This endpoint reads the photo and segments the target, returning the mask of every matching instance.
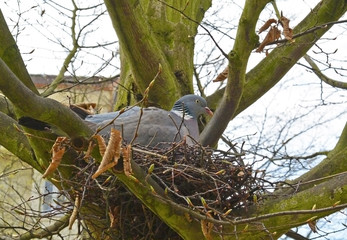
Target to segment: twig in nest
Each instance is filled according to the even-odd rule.
[[[132,148],[130,144],[123,148],[122,147],[123,159],[124,173],[126,176],[130,176],[132,173],[131,160],[131,156]]]
[[[81,203],[80,195],[77,191],[75,194],[75,200],[73,210],[71,215],[69,219],[69,230],[71,230],[74,223],[77,218],[78,213]]]

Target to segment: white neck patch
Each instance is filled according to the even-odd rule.
[[[192,119],[194,118],[190,115],[185,113],[186,114],[182,113],[184,112],[180,110],[172,110],[170,111],[181,117],[183,117],[183,114],[184,116],[184,120],[187,120]]]

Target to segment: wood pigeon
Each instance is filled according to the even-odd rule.
[[[176,101],[171,111],[168,111],[154,107],[143,108],[143,114],[140,120],[141,108],[136,106],[126,110],[121,115],[119,111],[92,115],[77,114],[85,120],[90,127],[96,130],[103,128],[99,134],[108,139],[112,127],[121,131],[123,139],[126,143],[130,143],[134,137],[138,124],[139,126],[134,143],[146,146],[166,146],[167,143],[179,141],[189,135],[186,139],[188,144],[193,145],[199,138],[198,118],[204,114],[213,115],[213,112],[207,107],[207,103],[205,99],[196,95],[190,94],[182,97]],[[27,117],[23,117],[18,121],[21,125],[38,130],[45,130],[50,129],[49,124]],[[108,124],[113,120],[113,124]]]
[[[140,120],[141,108],[139,107],[133,107],[120,114],[119,111],[115,112],[105,113],[93,115],[89,115],[84,119],[95,129],[106,126],[111,120],[116,119],[113,123],[98,133],[106,137],[109,133],[111,128],[112,127],[121,131],[124,140],[127,144],[133,139],[138,125],[137,136],[134,143],[146,146],[158,146],[167,144],[167,143],[180,141],[185,137],[189,135],[186,139],[187,143],[191,145],[198,141],[199,137],[198,118],[204,114],[213,115],[212,111],[207,106],[206,99],[192,94],[184,96],[174,103],[172,110],[168,111],[154,107],[143,108],[143,114]]]

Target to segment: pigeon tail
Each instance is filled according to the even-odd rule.
[[[36,130],[42,131],[51,130],[51,126],[47,123],[30,117],[25,117],[27,116],[19,118],[18,123],[23,126],[29,128]]]

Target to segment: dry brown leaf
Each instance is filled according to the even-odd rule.
[[[315,219],[314,221],[310,221],[309,220],[308,225],[313,232],[316,233],[317,233],[316,223]]]
[[[110,228],[113,228],[118,224],[119,220],[120,206],[115,206],[113,209],[109,208],[109,212],[108,213],[110,220]]]
[[[213,80],[213,82],[219,82],[224,80],[227,79],[228,75],[228,65],[223,71],[223,72],[219,74],[216,78],[216,79]]]
[[[64,143],[67,139],[66,137],[58,137],[53,145],[51,150],[52,152],[52,156],[50,165],[48,167],[42,177],[45,178],[56,170],[60,164],[62,158],[65,152],[65,146],[63,145]]]
[[[95,146],[95,145],[92,140],[91,142],[90,140],[89,145],[84,157],[83,158],[87,163],[89,162],[89,158],[91,155],[91,153],[93,149]]]
[[[211,240],[212,238],[211,234],[213,226],[213,223],[210,222],[206,220],[201,220],[201,228],[204,236],[207,240]]]
[[[258,33],[260,34],[262,32],[266,30],[270,27],[272,23],[277,23],[277,20],[275,19],[270,19],[266,21],[263,26],[259,29]]]
[[[94,103],[83,103],[79,104],[70,104],[69,107],[72,110],[76,113],[81,117],[84,119],[85,117],[94,113],[95,112],[94,109],[96,106],[96,104]]]
[[[185,212],[184,215],[186,219],[188,222],[192,222],[192,218],[191,218],[190,214]]]
[[[94,179],[104,172],[113,167],[118,163],[118,161],[120,154],[121,145],[122,139],[120,131],[119,131],[115,129],[111,128],[111,132],[109,141],[104,154],[101,162],[96,172],[93,174],[92,179]]]
[[[80,207],[81,202],[80,199],[80,195],[77,191],[75,194],[75,200],[73,210],[71,215],[69,219],[69,230],[73,229],[72,228],[72,226],[76,219],[77,219],[78,211]]]
[[[77,106],[86,110],[95,109],[96,105],[96,103],[80,103],[78,104],[74,104]]]
[[[272,26],[265,38],[258,48],[257,47],[256,52],[262,52],[265,46],[270,43],[280,38],[281,31],[275,26]]]
[[[60,164],[62,158],[65,152],[65,146],[64,148],[57,150],[59,151],[54,151],[52,156],[52,160],[50,164],[46,170],[42,177],[45,178],[56,170]]]
[[[102,157],[103,157],[106,150],[106,145],[105,141],[101,135],[95,135],[94,138],[96,138],[97,142],[98,142],[99,152]]]
[[[280,22],[283,28],[283,34],[286,39],[291,42],[294,42],[293,37],[293,31],[289,26],[289,22],[291,21],[287,18],[283,16],[280,18]]]
[[[123,158],[124,173],[127,177],[128,176],[132,174],[131,159],[131,154],[132,148],[131,150],[131,145],[127,145],[126,147],[122,148]]]
[[[118,163],[116,163],[112,161],[111,162],[104,164],[101,168],[101,165],[99,165],[99,167],[96,172],[92,175],[92,179],[95,179],[96,178],[103,173],[109,169],[115,166]]]

